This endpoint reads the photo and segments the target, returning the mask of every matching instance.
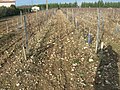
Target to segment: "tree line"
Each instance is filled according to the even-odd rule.
[[[14,5],[12,5],[9,7],[1,6],[0,9],[0,18],[4,18],[5,17],[19,15],[21,10],[23,12],[23,14],[27,12],[31,12],[31,8],[19,8]]]
[[[11,16],[19,14],[19,9],[17,8],[13,5],[10,6],[12,7],[6,7],[4,6],[0,7],[0,18],[8,16]]]
[[[13,5],[10,6],[12,7],[6,7],[4,6],[0,7],[0,18],[7,17],[5,16],[10,16],[19,15],[21,10],[23,13],[27,12],[31,12],[31,8],[32,6],[36,6],[40,7],[41,10],[45,10],[46,8],[46,4],[40,4],[38,5],[30,5],[27,7],[20,8]],[[99,0],[98,2],[88,2],[90,3],[86,2],[83,2],[81,5],[82,8],[88,7],[86,8],[91,7],[96,8],[97,7],[110,8],[108,7],[116,8],[120,8],[120,2],[103,2],[103,0]],[[74,3],[52,3],[48,4],[49,9],[56,8],[73,8],[78,7],[78,3],[76,2],[72,2]]]
[[[73,2],[75,3],[52,3],[48,4],[49,9],[56,8],[67,8],[78,7],[78,6],[77,2]],[[46,4],[41,4],[37,5],[39,6],[41,10],[45,10],[46,8]]]
[[[19,15],[21,10],[23,13],[30,12],[31,12],[31,9],[32,5],[27,6],[25,8],[24,6],[21,8],[14,6],[16,5],[11,5],[10,7],[6,7],[4,6],[0,7],[0,18],[1,18],[10,16]],[[73,2],[75,3],[59,3],[61,4],[56,3],[52,3],[48,4],[49,9],[56,8],[64,8],[67,7],[65,8],[69,7],[67,8],[72,7],[77,7],[78,6],[77,2]],[[37,5],[33,5],[34,6],[39,6],[41,10],[45,10],[46,8],[46,4],[41,4]]]
[[[120,2],[103,2],[103,0],[99,0],[98,2],[88,2],[90,3],[86,2],[83,2],[81,5],[82,8],[88,7],[86,8],[91,7],[96,8],[97,7],[108,8],[112,7],[110,8],[120,8]]]

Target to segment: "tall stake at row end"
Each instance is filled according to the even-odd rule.
[[[100,27],[100,11],[98,7],[97,11],[98,15],[98,22],[97,29],[96,42],[96,46],[95,53],[98,53],[99,43],[99,39]]]

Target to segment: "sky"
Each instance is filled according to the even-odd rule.
[[[16,4],[17,6],[26,5],[39,4],[43,4],[47,1],[45,0],[16,0]],[[66,3],[73,2],[77,1],[78,3],[85,2],[95,2],[96,1],[97,2],[99,0],[48,0],[48,3],[63,3],[68,2]],[[120,0],[104,0],[102,1],[109,2],[120,2]]]

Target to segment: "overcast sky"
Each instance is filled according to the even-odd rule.
[[[33,3],[34,4],[42,4],[46,2],[46,0],[16,0],[16,4],[17,6],[24,5],[29,5]],[[63,3],[68,2],[66,3],[73,2],[77,1],[78,3],[85,2],[94,2],[99,0],[48,0],[49,3]],[[104,0],[102,1],[111,2],[120,2],[120,0]]]

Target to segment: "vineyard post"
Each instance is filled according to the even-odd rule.
[[[28,9],[28,13],[30,13],[30,9]]]
[[[48,0],[46,0],[46,10],[48,10]]]
[[[39,32],[40,30],[40,28],[38,15],[38,11],[36,11],[36,20],[38,28]]]
[[[68,7],[67,9],[67,20],[68,18]]]
[[[102,51],[104,44],[105,43],[101,40],[103,39],[104,31],[104,17],[102,17],[102,26],[101,31],[102,31],[101,35],[100,39],[101,38],[100,46],[102,47],[100,47]]]
[[[19,18],[17,18],[17,26],[19,26]]]
[[[36,9],[36,20],[38,26],[38,11]]]
[[[104,17],[102,15],[101,24],[102,22],[101,28],[100,41],[99,41],[101,48],[102,51],[104,44],[103,40],[104,30]],[[100,10],[100,18],[102,14]]]
[[[90,28],[89,26],[88,36],[88,40],[87,40],[89,47],[92,42],[91,37]]]
[[[55,8],[53,11],[53,15],[55,15]]]
[[[113,9],[113,19],[116,19],[116,16],[115,18],[116,14],[116,9]]]
[[[45,11],[46,18],[48,21],[48,10]]]
[[[12,21],[12,26],[14,26],[13,22],[13,18]]]
[[[72,19],[74,23],[74,10],[72,8]]]
[[[97,54],[98,50],[99,42],[99,38],[100,26],[100,11],[101,10],[97,9],[98,17],[98,22],[97,29],[96,42],[96,49],[95,51]]]
[[[25,43],[26,51],[28,54],[28,36],[27,27],[26,16],[24,16],[24,33]]]
[[[36,9],[36,21],[38,21],[38,11]]]
[[[77,28],[78,22],[76,17],[75,19],[75,26],[77,30]]]
[[[23,44],[23,55],[25,60],[27,60],[25,49]]]
[[[8,21],[8,20],[6,20],[6,24],[7,34],[9,30]]]
[[[20,13],[21,24],[22,26],[22,15],[23,15],[21,10]]]
[[[104,17],[102,17],[102,27],[101,28],[102,32],[101,39],[103,38],[104,32]]]

